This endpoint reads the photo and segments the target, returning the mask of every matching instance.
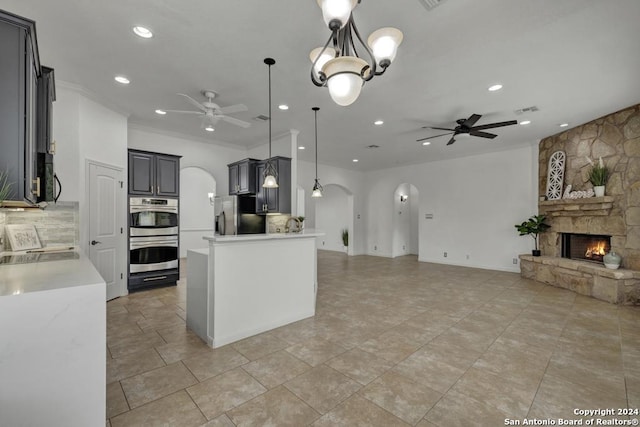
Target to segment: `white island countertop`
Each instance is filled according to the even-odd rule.
[[[66,260],[37,262],[22,264],[0,264],[0,296],[14,295],[82,286],[93,284],[104,284],[104,280],[87,257],[83,253],[78,253],[79,258]]]
[[[262,240],[289,239],[316,237],[325,235],[324,231],[312,229],[304,229],[300,232],[284,233],[245,234],[241,235],[222,235],[204,236],[203,239],[212,243],[217,242],[225,243],[228,242],[244,242]]]

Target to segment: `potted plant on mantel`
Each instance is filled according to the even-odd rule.
[[[538,247],[538,237],[539,233],[543,232],[550,228],[550,225],[545,223],[546,215],[535,215],[520,224],[516,224],[515,227],[520,234],[520,236],[526,235],[530,235],[534,240],[535,244],[535,249],[531,251],[533,256],[540,256],[541,253]]]
[[[593,186],[594,192],[596,197],[603,197],[605,193],[605,186],[608,180],[609,174],[608,168],[604,163],[601,157],[596,165],[588,156],[587,158],[588,162],[590,163],[592,167],[589,173],[589,180]]]

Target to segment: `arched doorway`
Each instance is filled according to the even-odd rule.
[[[411,254],[415,255],[419,255],[419,193],[417,189],[414,185],[407,183],[403,183],[398,186],[394,192],[393,197],[393,205],[394,209],[393,216],[392,253],[392,257],[407,255]]]
[[[328,184],[324,186],[323,197],[315,200],[315,228],[324,232],[325,235],[318,238],[318,248],[320,249],[345,252],[342,237],[343,230],[347,230],[349,236],[348,240],[347,253],[352,256],[354,245],[354,204],[352,192],[343,186],[336,184]]]
[[[186,257],[187,250],[203,248],[207,246],[206,242],[201,238],[205,235],[213,235],[214,231],[214,208],[209,199],[208,193],[216,193],[216,182],[212,175],[204,169],[197,167],[184,167],[180,172],[180,257]]]

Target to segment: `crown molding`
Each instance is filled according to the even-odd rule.
[[[76,93],[83,96],[88,99],[95,102],[104,107],[112,111],[124,116],[128,119],[130,117],[131,113],[116,106],[112,103],[108,101],[91,91],[80,85],[75,84],[68,82],[60,80],[56,80],[55,84],[57,89],[62,88]]]

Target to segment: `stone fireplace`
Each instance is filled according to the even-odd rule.
[[[521,256],[521,269],[523,276],[615,303],[640,304],[640,105],[636,105],[544,139],[539,143],[539,213],[546,215],[550,229],[540,235],[541,257]],[[590,166],[587,156],[595,161],[601,157],[611,172],[606,187],[605,196],[577,199],[546,200],[547,170],[551,155],[558,150],[566,153],[564,186],[571,185],[573,190],[587,190],[593,188],[588,178]],[[600,252],[612,250],[622,256],[623,260],[620,270],[609,270],[602,265]],[[605,236],[604,248],[596,248],[598,253],[587,258],[585,249],[577,247],[591,238],[584,236]],[[571,235],[578,235],[583,237],[569,241]]]

